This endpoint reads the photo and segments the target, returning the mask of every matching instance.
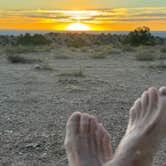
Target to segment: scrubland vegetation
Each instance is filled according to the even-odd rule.
[[[38,34],[33,34],[35,35],[28,34],[17,36],[0,36],[0,45],[5,48],[5,52],[7,60],[11,63],[40,63],[40,70],[46,68],[50,69],[51,71],[51,67],[41,67],[43,62],[38,56],[38,54],[45,53],[51,53],[54,60],[60,59],[65,60],[77,57],[82,54],[86,57],[93,59],[105,59],[112,55],[120,55],[131,54],[136,60],[141,61],[153,61],[166,59],[166,39],[158,37],[152,35],[149,28],[144,26],[145,27],[139,27],[132,31],[127,35],[105,34],[75,33],[50,33],[42,35]],[[72,74],[70,75],[81,76],[82,73]],[[34,54],[32,56],[24,56],[28,54]],[[166,65],[161,64],[162,68]],[[44,66],[50,66],[49,62],[48,64]],[[36,56],[34,56],[35,52]]]
[[[103,33],[99,34],[81,33],[50,33],[42,35],[40,34],[36,34],[32,35],[27,33],[28,34],[17,36],[0,36],[0,43],[1,47],[5,48],[6,59],[11,63],[41,63],[42,61],[37,55],[41,53],[45,53],[52,52],[54,60],[62,59],[70,59],[75,56],[76,58],[81,53],[92,59],[105,59],[112,55],[117,55],[132,54],[136,60],[141,61],[151,61],[160,60],[166,59],[166,39],[159,37],[153,36],[150,31],[149,27],[143,26],[145,27],[139,27],[132,31],[128,33],[128,35],[105,34]],[[35,52],[36,56],[24,56],[27,54],[34,54]],[[49,66],[49,64],[46,65]]]
[[[53,44],[59,45],[63,45],[69,47],[81,48],[83,47],[95,45],[110,45],[110,44],[114,47],[119,47],[123,45],[134,46],[145,45],[149,45],[151,46],[159,44],[163,44],[165,41],[163,38],[157,37],[152,36],[152,35],[149,28],[144,26],[145,27],[139,27],[133,31],[132,31],[127,35],[118,35],[109,33],[107,34],[101,33],[101,34],[79,33],[50,33],[42,35],[40,34],[36,34],[32,35],[27,33],[28,34],[17,36],[0,36],[0,45],[4,45],[5,46],[10,45],[15,46],[19,46],[18,49],[27,52],[28,48],[32,50],[36,46],[43,46],[47,45],[48,46]],[[24,47],[22,46],[26,46],[26,48]]]
[[[110,45],[110,44],[114,47],[119,47],[123,45],[137,46],[142,45],[148,45],[152,46],[155,45],[162,44],[166,41],[164,39],[159,37],[155,37],[150,33],[150,29],[149,28],[144,26],[145,27],[139,27],[133,31],[132,31],[127,35],[120,35],[108,33],[109,34],[99,33],[101,34],[80,33],[52,33],[48,33],[43,35],[39,34],[35,34],[33,35],[26,33],[28,34],[17,36],[0,36],[0,45],[4,45],[21,46],[26,46],[31,48],[37,46],[43,46],[48,45],[46,46],[53,45],[57,45],[61,46],[61,45],[69,47],[80,48],[88,46],[92,46],[97,45],[95,46],[104,45]]]
[[[53,70],[53,67],[48,63],[50,62],[45,63],[45,58],[49,53],[54,60],[66,60],[79,57],[79,56],[83,55],[84,58],[89,58],[99,60],[106,59],[114,55],[119,56],[124,56],[129,54],[139,61],[154,61],[159,62],[154,68],[165,68],[165,64],[158,61],[166,59],[166,38],[157,37],[152,35],[149,28],[144,26],[145,27],[139,27],[132,31],[126,35],[107,34],[101,33],[102,34],[74,33],[50,33],[42,35],[38,34],[33,34],[35,35],[28,34],[17,36],[0,36],[0,43],[1,47],[5,48],[6,59],[11,63],[21,63],[26,64],[30,63],[39,64],[39,66],[36,66],[35,69],[42,70]],[[73,76],[80,77],[85,76],[81,70],[79,71],[74,71],[66,73],[61,73],[60,75]],[[42,58],[40,58],[40,53],[44,54]],[[149,67],[153,68],[153,64]]]

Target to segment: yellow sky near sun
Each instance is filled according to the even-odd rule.
[[[0,10],[0,29],[12,29],[33,30],[91,30],[95,31],[112,30],[132,30],[139,26],[145,26],[143,25],[149,26],[151,30],[166,30],[166,7],[149,7],[145,8],[129,8],[131,9],[125,8],[106,9],[92,10],[55,10],[27,10],[7,11]],[[85,3],[89,2],[86,0]],[[73,4],[74,2],[76,0],[73,0]]]

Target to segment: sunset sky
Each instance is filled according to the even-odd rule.
[[[95,31],[96,30],[100,31],[105,30],[132,30],[137,27],[145,25],[150,27],[152,31],[153,30],[166,30],[166,0],[101,0],[48,0],[0,0],[0,29],[11,29],[34,30],[91,30]]]

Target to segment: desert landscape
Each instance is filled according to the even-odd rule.
[[[85,112],[97,116],[98,120],[103,123],[107,130],[110,132],[112,145],[114,150],[117,146],[124,133],[127,126],[129,110],[135,100],[141,95],[143,91],[152,86],[159,87],[166,84],[166,43],[164,38],[150,36],[148,31],[148,36],[143,44],[144,40],[134,42],[132,34],[127,37],[122,35],[100,34],[72,33],[50,33],[43,35],[32,35],[28,34],[17,36],[0,36],[0,133],[0,166],[68,166],[67,159],[63,145],[65,133],[65,125],[68,118],[75,111]],[[164,166],[166,162],[166,146],[164,142],[154,160],[154,166]]]

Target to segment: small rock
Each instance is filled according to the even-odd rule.
[[[33,67],[33,69],[40,70],[41,68],[42,67],[38,64],[35,64]]]

